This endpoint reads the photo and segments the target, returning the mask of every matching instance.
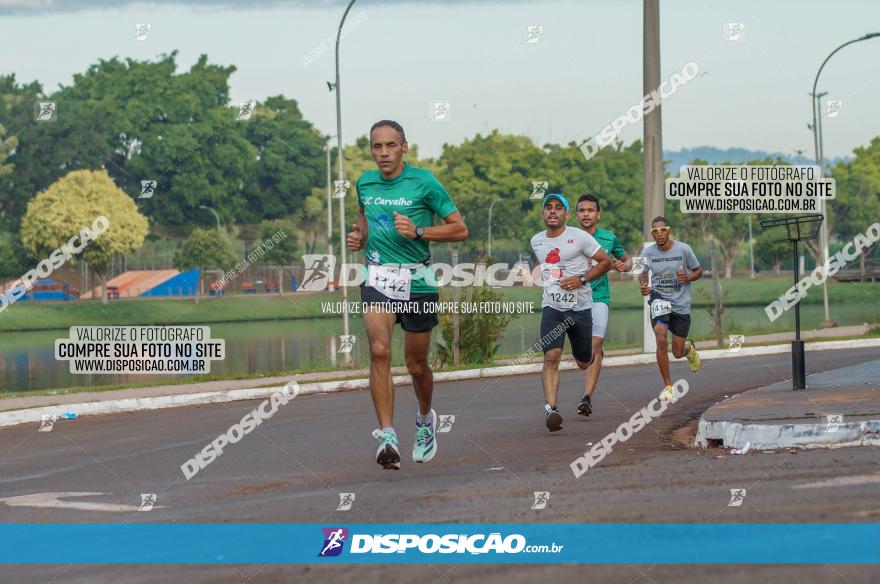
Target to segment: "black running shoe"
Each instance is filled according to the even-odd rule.
[[[584,416],[588,416],[592,413],[591,398],[589,395],[585,395],[582,399],[578,406],[577,410],[578,414]]]
[[[554,405],[546,414],[545,422],[546,426],[550,432],[554,432],[562,429],[562,424],[563,420],[561,415],[558,410]]]

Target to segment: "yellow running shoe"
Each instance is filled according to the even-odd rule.
[[[674,390],[672,386],[666,386],[659,396],[660,401],[676,401],[677,395]]]
[[[697,351],[695,345],[693,341],[687,338],[686,343],[690,345],[690,350],[686,356],[688,364],[690,371],[694,372],[698,372],[701,367],[701,360]]]

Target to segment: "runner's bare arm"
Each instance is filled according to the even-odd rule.
[[[631,270],[633,266],[632,258],[627,254],[623,255],[612,262],[612,267],[619,272],[627,272]]]
[[[696,281],[702,278],[702,268],[698,266],[699,267],[692,268],[691,272],[686,276],[687,281],[690,282]]]
[[[446,242],[454,242],[467,240],[468,234],[468,230],[463,217],[458,210],[443,218],[444,224],[437,226],[424,226],[424,233],[422,239],[429,241]],[[415,239],[416,235],[415,231],[416,226],[409,217],[395,212],[395,226],[398,232],[403,236],[409,239]]]
[[[596,264],[582,276],[588,282],[597,278],[608,272],[611,267],[611,260],[604,250],[600,248],[591,258]],[[582,286],[581,275],[564,278],[561,283],[562,288],[568,290],[577,288]]]
[[[650,294],[651,290],[649,279],[648,269],[646,268],[643,272],[639,274],[639,279],[641,291],[642,295],[647,296]]]
[[[364,249],[368,235],[367,221],[364,213],[364,209],[363,205],[359,205],[358,223],[353,224],[353,231],[348,234],[347,241],[347,246],[350,251],[358,251]]]
[[[605,251],[600,248],[591,258],[595,263],[591,269],[583,276],[588,282],[600,277],[611,269],[611,260]]]

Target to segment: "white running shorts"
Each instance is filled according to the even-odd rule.
[[[606,332],[609,316],[609,305],[602,302],[594,302],[591,307],[592,315],[592,337],[600,337],[604,339]]]

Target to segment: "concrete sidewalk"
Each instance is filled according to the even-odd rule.
[[[864,445],[880,445],[880,360],[807,376],[807,390],[793,391],[791,380],[747,391],[729,398],[707,410],[701,417],[696,438],[697,445],[704,447],[715,445],[734,448],[772,449],[793,447],[808,448]]]

